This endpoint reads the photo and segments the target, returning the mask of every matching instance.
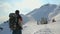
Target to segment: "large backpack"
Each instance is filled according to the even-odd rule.
[[[9,26],[11,30],[15,30],[16,28],[17,19],[17,15],[14,13],[10,13],[9,16]]]

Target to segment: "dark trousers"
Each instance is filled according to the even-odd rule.
[[[22,30],[13,30],[12,34],[22,34]]]

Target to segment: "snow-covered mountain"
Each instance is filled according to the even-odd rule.
[[[54,10],[54,11],[49,14],[50,19],[51,19],[57,15],[60,14],[60,6],[58,4],[57,6]]]
[[[36,9],[26,15],[31,15],[35,20],[39,20],[43,17],[48,18],[48,19],[54,17],[52,16],[56,16],[59,12],[60,14],[60,6],[55,4],[46,4],[42,6],[41,7]],[[52,14],[51,15],[51,13],[52,13]]]
[[[22,34],[60,34],[60,16],[59,12],[60,14],[60,9],[58,5],[52,4],[45,4],[47,5],[43,5],[43,6],[39,8],[34,10],[26,15],[21,15],[23,18],[24,24],[23,22],[23,27]],[[37,21],[35,20],[39,20],[41,17],[54,18],[56,19],[56,22],[51,22],[50,20],[49,24],[45,24],[41,25],[43,24],[37,25]],[[12,34],[12,32],[9,28],[9,24],[8,23],[10,22],[5,22],[7,23],[1,23],[0,26],[1,28],[2,26],[3,30],[0,30],[0,34]],[[25,20],[27,21],[24,21]],[[27,22],[27,23],[26,24],[26,22]]]

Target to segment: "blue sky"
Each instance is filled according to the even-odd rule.
[[[8,17],[9,13],[14,12],[16,11],[14,10],[18,10],[16,9],[20,10],[21,14],[26,14],[37,8],[41,7],[43,5],[48,3],[53,4],[60,4],[60,0],[0,0],[0,18],[4,16],[6,16]],[[2,18],[4,19],[6,17]]]

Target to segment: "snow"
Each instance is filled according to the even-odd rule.
[[[34,19],[30,19],[33,17],[29,17],[30,21],[24,25],[23,24],[23,28],[22,33],[25,34],[60,34],[60,25],[59,27],[60,23],[59,24],[60,21],[57,21],[53,23],[52,22],[48,24],[43,24],[37,25],[37,23]],[[3,29],[4,30],[0,31],[0,34],[11,34],[12,32],[9,28],[8,23],[5,23],[1,24],[1,27],[3,27]],[[58,15],[58,17],[59,17],[59,16]]]
[[[9,27],[8,23],[4,23],[0,25],[3,29],[4,30],[0,30],[0,34],[11,34],[12,31],[9,29]]]
[[[28,22],[23,24],[23,30],[22,30],[22,34],[60,34],[60,14],[58,14],[56,16],[53,16],[52,18],[55,18],[56,19],[56,22],[49,21],[49,23],[48,24],[39,24],[38,26],[37,22],[34,17],[38,18],[38,17],[36,17],[36,16],[39,16],[40,14],[38,15],[38,12],[34,12],[34,14],[31,14],[29,13],[29,15],[26,18],[28,17],[28,19],[27,20],[29,19],[29,21],[27,21]],[[3,28],[3,30],[0,30],[0,34],[12,34],[12,30],[9,29],[9,25],[8,22],[7,23],[2,23],[0,24],[0,27],[2,27]],[[48,5],[49,4],[45,5],[45,8],[43,7],[42,10],[40,9],[42,11],[43,10],[44,11],[43,8],[45,9],[46,8],[46,10],[48,9],[46,7],[52,7],[49,9],[51,11],[50,14],[56,8],[56,5],[54,5],[52,6],[52,5]],[[53,12],[50,16],[51,16],[52,14],[55,15],[56,13]],[[53,9],[51,9],[53,7]],[[57,12],[57,10],[55,12]],[[50,19],[51,17],[49,17]],[[43,13],[43,12],[40,12]],[[34,14],[36,14],[34,15]],[[33,17],[33,16],[35,16]],[[55,7],[54,6],[55,6]],[[51,10],[50,9],[51,9]],[[59,12],[59,11],[58,11]],[[49,13],[49,12],[48,13]],[[54,13],[54,14],[53,13]],[[24,19],[25,20],[25,19]],[[51,19],[52,20],[52,19]]]
[[[49,14],[50,19],[54,17],[59,14],[60,14],[60,6],[57,6],[52,13]]]

